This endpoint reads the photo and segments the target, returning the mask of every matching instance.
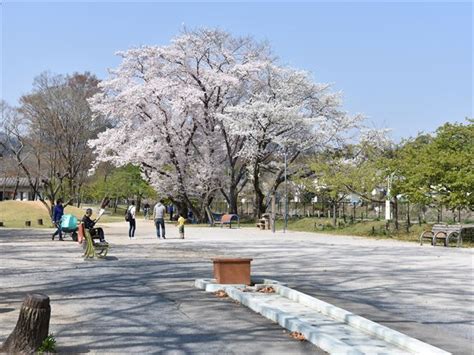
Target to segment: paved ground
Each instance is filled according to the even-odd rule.
[[[285,234],[250,229],[186,228],[187,240],[178,240],[176,228],[169,226],[167,241],[154,239],[152,222],[139,221],[136,241],[127,239],[125,222],[105,225],[106,234],[112,246],[109,259],[101,261],[82,261],[80,248],[75,242],[53,242],[45,230],[0,230],[0,342],[4,341],[15,325],[23,296],[28,292],[42,292],[50,295],[52,306],[51,331],[55,334],[61,352],[232,353],[309,353],[317,350],[310,343],[293,341],[280,327],[227,299],[220,299],[193,288],[194,278],[211,277],[212,269],[209,258],[221,255],[254,257],[251,273],[285,282],[290,286],[454,353],[473,354],[474,320],[473,250],[425,246],[394,241],[320,235],[293,232]]]

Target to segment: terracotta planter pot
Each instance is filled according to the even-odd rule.
[[[214,277],[219,284],[241,284],[250,285],[251,281],[250,274],[250,264],[253,259],[243,258],[214,258],[213,260]]]

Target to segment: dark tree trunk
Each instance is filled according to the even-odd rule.
[[[184,202],[170,198],[170,200],[176,208],[176,215],[178,216],[181,214],[183,214],[184,218],[187,219],[188,213],[188,208],[186,204]]]
[[[229,198],[227,202],[228,202],[229,206],[229,213],[234,214],[238,214],[238,194],[236,186],[232,185],[231,184],[229,191]]]
[[[254,176],[253,183],[255,195],[255,205],[254,216],[256,220],[260,219],[263,213],[265,213],[264,199],[264,195],[261,189],[260,184],[259,173],[260,173],[258,165],[254,165]]]
[[[50,305],[50,300],[47,295],[36,293],[38,294],[28,294],[25,299],[21,307],[18,320],[14,330],[8,337],[0,349],[0,352],[13,353],[23,353],[30,354],[35,352],[41,345],[43,341],[48,335],[51,310]]]
[[[136,209],[137,213],[140,212],[142,201],[142,196],[140,195],[137,196],[137,200]]]
[[[410,205],[408,201],[407,202],[407,232],[409,232],[409,229],[411,225],[410,210]]]
[[[264,199],[264,195],[260,188],[261,187],[256,184],[254,185],[255,193],[255,209],[254,216],[256,220],[260,219],[263,213],[265,213]]]
[[[12,200],[15,200],[18,193],[19,183],[19,176],[17,176],[17,177],[13,193]]]
[[[193,219],[198,223],[201,223],[203,220],[203,218],[201,210],[197,207],[188,199],[186,199],[186,205],[188,213],[190,211],[191,211],[193,215]]]

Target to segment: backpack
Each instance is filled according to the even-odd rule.
[[[127,222],[132,220],[132,218],[133,218],[130,210],[132,209],[128,208],[125,214],[125,221],[127,221]]]

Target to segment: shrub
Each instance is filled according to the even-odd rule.
[[[55,353],[56,351],[56,341],[53,334],[50,334],[44,339],[41,345],[37,350],[38,355],[39,354],[48,353]]]

